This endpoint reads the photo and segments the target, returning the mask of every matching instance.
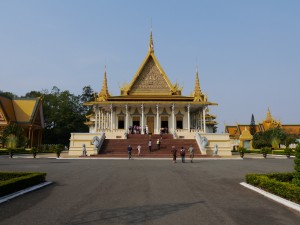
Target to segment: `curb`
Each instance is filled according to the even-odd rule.
[[[22,195],[33,191],[41,188],[48,185],[52,184],[54,182],[47,181],[49,182],[44,182],[40,184],[24,189],[8,195],[4,196],[0,198],[0,204]]]
[[[242,182],[239,184],[258,193],[265,196],[266,197],[271,199],[287,207],[297,211],[299,214],[300,212],[300,205],[291,201],[287,200],[276,195],[270,193],[258,188],[244,182]]]
[[[75,158],[64,158],[60,157],[55,159],[64,160],[101,160],[128,160],[130,159],[123,157],[105,157],[101,158],[93,157],[79,158],[81,157]],[[194,158],[193,162],[194,161],[206,161],[215,160],[244,160],[241,158]],[[144,157],[146,158],[140,157],[142,158],[131,158],[130,160],[163,160],[172,161],[172,158],[152,158]],[[187,158],[186,157],[186,161],[188,161],[191,159]],[[179,158],[176,160],[180,161],[181,159]]]

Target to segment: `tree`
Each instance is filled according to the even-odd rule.
[[[58,87],[54,86],[49,94],[48,90],[44,90],[43,96],[44,96],[43,104],[43,108],[45,123],[45,128],[43,134],[43,143],[50,144],[60,144],[67,145],[69,144],[70,134],[73,132],[88,132],[88,126],[84,125],[85,119],[85,114],[84,116],[82,105],[80,100],[81,96],[76,96],[72,94],[68,91],[61,91]]]
[[[4,92],[0,90],[0,95],[7,97],[11,99],[17,98],[18,96],[13,93],[9,92]]]
[[[254,135],[256,132],[256,128],[255,121],[253,113],[252,115],[250,124],[249,128],[250,126],[250,131],[251,135]]]
[[[28,139],[27,138],[25,135],[23,128],[14,123],[12,123],[10,124],[4,128],[2,135],[2,143],[4,143],[8,144],[8,140],[11,144],[11,142],[15,142],[16,147],[26,147]],[[13,137],[14,135],[14,139]]]
[[[82,95],[81,93],[80,99],[82,107],[82,112],[84,115],[88,115],[92,113],[93,109],[92,110],[92,106],[87,106],[83,105],[83,103],[88,102],[94,100],[94,92],[90,85],[86,86],[84,86],[82,90]]]
[[[278,127],[277,128],[273,128],[268,130],[264,132],[257,132],[253,137],[253,147],[256,148],[269,147],[278,148],[279,146],[279,144],[285,144],[285,140],[286,140],[288,136],[284,130],[282,128]]]

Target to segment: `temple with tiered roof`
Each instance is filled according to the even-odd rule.
[[[154,135],[165,133],[173,135],[174,139],[195,139],[195,133],[208,134],[212,134],[216,132],[216,116],[209,114],[209,107],[217,105],[216,103],[208,101],[207,96],[204,95],[200,87],[198,69],[196,69],[194,90],[192,96],[186,96],[182,95],[182,88],[177,84],[171,82],[154,54],[154,45],[151,31],[148,51],[146,56],[130,83],[124,85],[120,89],[120,95],[112,96],[109,92],[107,82],[108,78],[105,67],[102,88],[92,101],[84,103],[93,108],[93,113],[87,116],[87,120],[86,125],[89,126],[89,133],[94,134],[104,132],[106,139],[126,139],[128,134]],[[70,148],[72,151],[72,140],[75,140],[76,133],[71,136]]]
[[[237,148],[239,146],[245,147],[248,149],[252,149],[252,140],[253,136],[250,133],[250,124],[238,124],[234,125],[225,125],[225,132],[228,133],[231,140],[231,144],[233,148]],[[267,110],[266,117],[263,121],[254,125],[255,131],[256,132],[262,132],[266,131],[270,129],[279,127],[283,129],[286,133],[295,135],[296,136],[300,137],[300,124],[282,124],[280,120],[275,120],[272,115],[270,109],[268,108]]]

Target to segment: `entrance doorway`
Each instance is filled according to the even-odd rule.
[[[133,117],[133,126],[140,126],[140,117]]]
[[[119,116],[118,119],[118,129],[124,129],[125,128],[124,121],[124,117],[123,116]]]
[[[168,133],[168,117],[166,116],[162,116],[161,119],[161,131],[164,133]]]
[[[148,131],[149,134],[153,134],[154,132],[154,117],[147,117],[147,121]]]
[[[180,117],[176,117],[176,129],[183,129],[183,119],[180,115]]]

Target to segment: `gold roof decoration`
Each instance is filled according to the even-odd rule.
[[[104,78],[101,91],[99,93],[97,100],[100,101],[106,101],[110,95],[108,91],[107,81],[106,72],[106,67],[105,65]]]
[[[272,122],[273,120],[273,118],[270,111],[270,110],[268,106],[267,115],[265,121],[266,122]]]
[[[202,93],[200,86],[199,78],[198,73],[198,67],[196,68],[196,72],[195,85],[193,94],[194,100],[194,101],[199,102],[203,102],[207,101],[207,97]]]
[[[242,140],[252,140],[253,138],[253,137],[250,132],[247,128],[246,126],[245,128],[242,132],[239,139]]]
[[[281,122],[279,121],[277,121],[272,117],[269,107],[268,107],[266,119],[263,121],[263,125],[265,128],[265,130],[272,128],[281,127]]]
[[[121,95],[162,95],[166,96],[167,95],[181,95],[181,90],[178,86],[171,83],[163,69],[155,56],[154,52],[154,48],[152,34],[152,30],[150,34],[149,48],[148,52],[143,62],[129,85],[124,85],[121,89]]]

